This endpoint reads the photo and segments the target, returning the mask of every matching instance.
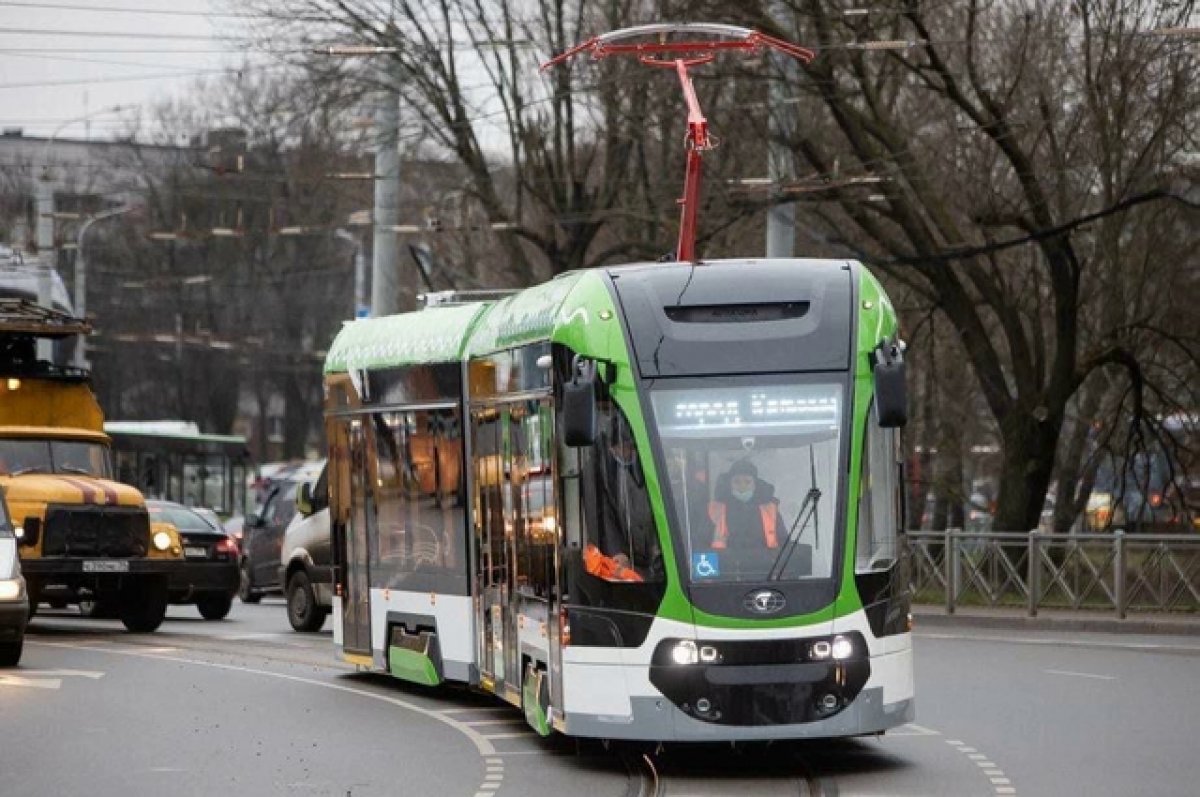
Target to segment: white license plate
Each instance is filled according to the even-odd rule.
[[[99,573],[129,572],[129,562],[126,560],[87,560],[82,563],[82,572]]]
[[[204,547],[185,547],[184,550],[185,556],[189,558],[207,558],[207,552]]]

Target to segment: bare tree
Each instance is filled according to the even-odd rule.
[[[464,190],[490,224],[508,230],[501,238],[509,279],[521,285],[564,270],[624,259],[655,257],[667,250],[671,230],[663,227],[674,215],[662,196],[654,98],[663,90],[629,64],[579,65],[539,74],[538,64],[597,30],[653,15],[652,4],[634,0],[596,4],[573,0],[539,3],[516,0],[444,0],[434,3],[401,0],[388,4],[357,0],[287,0],[281,3],[262,3],[258,9],[279,21],[269,29],[272,42],[284,36],[311,46],[349,42],[381,48],[388,67],[363,69],[363,85],[389,80],[403,96],[409,145],[419,140],[450,155],[467,173]],[[289,25],[296,18],[321,21],[315,25]],[[675,154],[677,130],[668,136]]]

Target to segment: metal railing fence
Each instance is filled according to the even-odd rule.
[[[1034,617],[1041,608],[1112,611],[1121,619],[1131,612],[1200,612],[1200,535],[1091,534],[1056,534],[1040,532],[982,532],[949,530],[933,532],[915,531],[902,535],[909,552],[914,600],[924,603],[944,603],[947,613],[966,606],[1001,607],[1024,607]]]

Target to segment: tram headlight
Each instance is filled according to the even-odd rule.
[[[695,642],[691,640],[682,640],[677,642],[672,650],[672,658],[675,664],[680,665],[685,665],[696,664],[699,659],[699,655],[697,646]]]
[[[850,639],[842,636],[836,636],[833,640],[831,646],[831,650],[833,658],[839,660],[850,658],[854,652],[854,646]]]
[[[158,531],[153,536],[153,543],[156,549],[160,551],[165,551],[169,549],[171,545],[171,537],[166,531]]]
[[[809,656],[810,660],[822,661],[830,659],[839,660],[845,660],[854,655],[855,649],[853,641],[847,637],[839,635],[831,639],[822,639],[814,641],[809,648]]]

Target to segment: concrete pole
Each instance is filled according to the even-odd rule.
[[[375,119],[377,142],[375,161],[374,228],[371,298],[371,315],[375,317],[389,315],[411,307],[411,290],[404,290],[399,274],[398,243],[394,228],[399,222],[400,167],[398,145],[399,111],[399,95],[394,87],[395,80],[386,67],[380,69],[380,79],[383,85],[378,95]]]
[[[772,199],[779,197],[778,187],[781,181],[795,179],[793,153],[784,142],[790,140],[794,127],[792,123],[795,107],[784,102],[788,99],[788,86],[795,82],[798,73],[795,60],[781,53],[773,53],[769,56],[774,67],[769,92],[768,171],[773,187]],[[766,258],[788,258],[794,256],[796,207],[794,203],[772,205],[768,213],[766,237]],[[775,2],[774,6],[775,18],[782,21],[787,11],[786,3]]]
[[[54,267],[54,263],[47,259],[52,257],[54,253],[54,186],[46,172],[48,165],[44,161],[35,180],[35,190],[37,211],[36,228],[36,247],[39,255],[43,261]]]

